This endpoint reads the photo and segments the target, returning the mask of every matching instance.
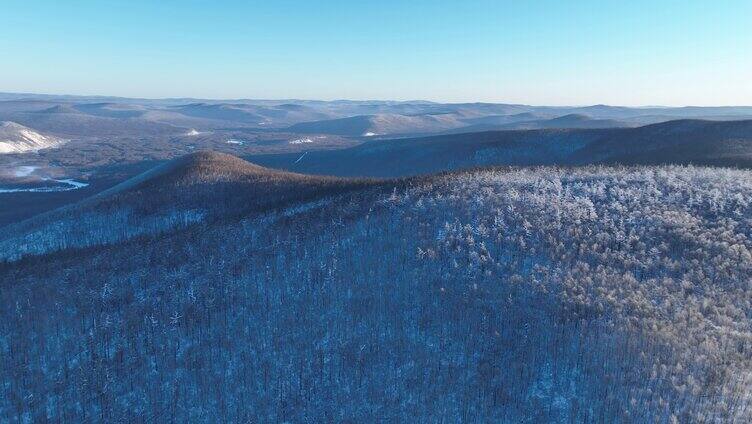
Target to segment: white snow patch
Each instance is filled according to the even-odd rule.
[[[187,136],[196,136],[201,134],[202,133],[194,129],[192,129],[185,134]]]
[[[38,133],[28,128],[13,122],[2,122],[0,125],[0,154],[15,153],[33,152],[44,149],[57,147],[65,142],[65,140],[52,136],[46,136]]]
[[[14,193],[27,192],[34,193],[57,192],[70,191],[82,188],[88,186],[88,183],[79,182],[72,179],[55,179],[45,178],[42,180],[56,182],[62,185],[27,188],[4,188],[0,187],[0,193]]]
[[[13,172],[13,176],[20,178],[26,177],[31,175],[39,168],[36,166],[17,166]]]
[[[362,136],[367,137],[371,137],[379,135],[378,133],[371,132],[367,132],[363,134],[362,135]]]
[[[332,199],[328,198],[324,198],[316,201],[305,203],[292,207],[287,208],[282,211],[282,215],[286,217],[290,217],[295,215],[301,213],[327,205],[331,203]]]
[[[302,138],[290,140],[289,143],[290,144],[303,144],[312,143],[315,141],[314,140],[308,137],[304,138]]]
[[[244,145],[245,143],[245,141],[236,139],[230,139],[226,141],[227,144],[240,145]]]

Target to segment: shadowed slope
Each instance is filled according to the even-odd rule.
[[[538,119],[518,120],[513,122],[497,125],[476,125],[458,129],[454,133],[476,131],[509,130],[559,129],[599,129],[610,128],[633,127],[637,124],[611,119],[595,119],[583,114],[569,114],[550,119]]]
[[[478,166],[579,165],[606,163],[613,164],[693,164],[746,167],[752,166],[752,121],[723,121],[680,120],[634,128],[582,129],[553,129],[518,131],[494,131],[368,142],[355,147],[338,151],[310,152],[303,158],[298,155],[273,155],[252,157],[254,161],[265,165],[306,173],[351,176],[367,176],[388,177],[423,174]]]
[[[163,164],[82,202],[59,209],[7,227],[0,239],[0,259],[16,259],[29,254],[38,254],[73,247],[83,247],[110,243],[138,236],[160,234],[195,224],[239,219],[251,214],[272,212],[371,186],[373,181],[302,175],[260,167],[230,155],[211,152],[196,152]]]
[[[730,121],[676,120],[664,123],[655,124],[615,133],[584,148],[573,157],[578,162],[592,162],[601,161],[609,163],[632,164],[646,164],[687,163],[708,165],[752,167],[752,120]]]
[[[264,168],[253,164],[231,155],[208,151],[202,151],[183,156],[165,163],[132,178],[100,194],[98,198],[109,196],[134,189],[153,188],[166,184],[187,185],[224,181],[236,181],[264,176],[281,176],[286,173],[285,178],[294,178],[295,174]]]
[[[368,185],[366,180],[346,180],[332,177],[310,176],[261,167],[228,154],[205,151],[193,153],[168,162],[108,190],[92,199],[102,204],[137,205],[145,210],[180,207],[200,208],[218,215],[233,215],[245,213],[251,210],[262,209],[282,202],[300,200],[313,195],[331,193],[346,189]]]

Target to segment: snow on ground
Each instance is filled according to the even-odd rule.
[[[319,135],[317,136],[300,138],[291,140],[290,139],[289,144],[304,144],[313,143],[317,140],[323,140],[327,139],[327,135]]]
[[[30,187],[25,187],[21,186],[13,187],[0,187],[0,193],[17,193],[28,192],[32,193],[55,192],[69,191],[74,190],[88,186],[88,183],[81,182],[68,178],[58,179],[40,175],[35,175],[40,168],[39,166],[27,165],[21,165],[12,168],[6,172],[0,172],[2,174],[20,179],[25,182],[37,182],[40,186]]]
[[[184,135],[189,136],[196,136],[201,134],[202,133],[194,129],[191,129]]]
[[[236,139],[230,139],[226,141],[227,144],[240,145],[244,145],[245,143],[245,141]]]
[[[312,143],[315,141],[314,140],[308,137],[304,138],[302,138],[290,140],[289,143],[290,144],[303,144]]]
[[[292,207],[287,208],[282,211],[282,215],[286,217],[290,217],[307,211],[325,206],[332,202],[332,198],[325,198],[318,200],[314,201],[305,203]]]
[[[19,166],[15,168],[15,169],[12,173],[14,177],[20,178],[27,177],[34,173],[38,168],[37,166]]]
[[[57,147],[66,141],[53,136],[46,136],[38,133],[26,127],[13,122],[2,122],[0,125],[0,154],[32,152],[48,148]]]
[[[0,193],[15,193],[28,192],[33,193],[56,192],[70,191],[82,188],[88,186],[88,183],[79,182],[72,179],[56,179],[44,178],[43,180],[59,183],[60,185],[25,188],[4,188],[0,187]]]
[[[379,134],[372,132],[367,132],[362,135],[365,137],[371,137],[379,135]]]

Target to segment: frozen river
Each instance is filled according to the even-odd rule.
[[[42,180],[49,184],[37,187],[20,188],[12,188],[0,187],[0,193],[17,193],[26,192],[35,193],[56,192],[69,191],[79,189],[88,186],[88,183],[79,182],[72,179],[56,179],[46,178]]]

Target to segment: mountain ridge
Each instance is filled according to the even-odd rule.
[[[346,149],[325,152],[310,151],[301,160],[299,155],[252,155],[248,158],[261,165],[306,173],[351,176],[390,177],[422,174],[480,166],[508,166],[614,164],[631,165],[690,164],[741,167],[752,167],[752,120],[732,121],[679,120],[633,128],[516,130],[441,135],[424,137],[371,141]]]

